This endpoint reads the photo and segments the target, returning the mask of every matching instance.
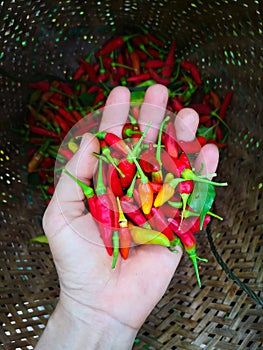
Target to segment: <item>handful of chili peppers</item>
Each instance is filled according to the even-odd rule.
[[[131,245],[141,243],[141,234],[143,230],[147,242],[155,243],[160,240],[172,249],[176,241],[183,245],[193,261],[199,280],[193,232],[202,229],[209,221],[212,214],[206,208],[211,208],[214,195],[214,184],[201,182],[200,174],[195,174],[187,155],[192,152],[198,152],[200,147],[207,143],[215,143],[219,149],[226,147],[229,128],[225,118],[234,92],[230,89],[223,97],[212,88],[202,76],[196,64],[179,56],[176,47],[176,40],[165,41],[142,27],[142,32],[112,38],[96,51],[91,52],[86,58],[80,58],[78,68],[71,74],[65,75],[64,79],[52,79],[30,82],[31,93],[28,104],[28,117],[23,129],[18,130],[23,140],[29,145],[27,171],[30,178],[35,175],[34,181],[40,189],[47,205],[55,191],[53,173],[57,160],[62,169],[78,148],[78,138],[86,131],[97,135],[101,145],[99,163],[103,169],[102,174],[113,174],[105,180],[105,189],[101,184],[101,176],[97,178],[98,190],[95,186],[88,202],[96,198],[102,202],[111,197],[115,209],[110,211],[116,230],[109,234],[107,226],[96,217],[105,243],[108,253],[114,256],[113,263],[114,267],[119,252],[123,258],[127,258]],[[106,100],[112,88],[120,85],[128,87],[131,92],[131,103],[142,103],[147,87],[157,83],[167,86],[169,94],[167,109],[173,113],[177,113],[185,107],[193,108],[199,115],[199,122],[196,141],[191,144],[178,145],[175,138],[168,136],[174,133],[172,120],[165,121],[160,132],[159,148],[154,144],[145,145],[136,120],[140,111],[135,105],[132,109],[132,113],[123,130],[122,140],[116,141],[116,136],[98,132],[100,118],[91,118],[85,129],[77,130],[64,148],[60,147],[62,141],[74,125],[105,105]],[[198,192],[207,193],[208,200],[198,201]],[[193,223],[190,231],[185,228],[189,222]],[[125,241],[132,243],[124,246]],[[107,208],[112,207],[103,203]]]
[[[85,195],[87,208],[97,223],[101,237],[107,252],[112,258],[112,268],[115,268],[119,256],[124,259],[128,259],[130,251],[134,246],[144,244],[157,244],[173,250],[179,245],[185,250],[191,259],[197,276],[198,284],[201,285],[198,270],[197,260],[207,260],[198,257],[196,250],[196,239],[194,233],[203,229],[209,222],[212,216],[222,219],[211,211],[215,195],[215,186],[226,186],[228,183],[220,183],[209,180],[207,176],[195,172],[193,166],[194,157],[198,151],[197,147],[198,141],[196,140],[182,144],[177,141],[173,118],[170,113],[163,120],[159,129],[157,143],[144,143],[144,139],[152,123],[148,123],[142,133],[135,117],[130,114],[122,130],[122,138],[110,132],[102,131],[96,132],[95,135],[100,144],[100,152],[94,154],[98,159],[98,169],[90,186],[80,181],[65,169],[63,171],[81,186]]]

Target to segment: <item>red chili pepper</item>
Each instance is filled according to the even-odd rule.
[[[151,75],[152,79],[154,79],[156,82],[157,83],[164,85],[168,85],[170,83],[170,79],[168,78],[160,77],[157,72],[152,69],[149,69],[149,71]]]
[[[97,182],[95,191],[98,198],[97,203],[97,212],[98,210],[97,216],[99,223],[99,227],[101,235],[103,241],[107,251],[108,251],[109,255],[113,255],[112,238],[113,230],[115,223],[116,219],[115,217],[116,213],[114,213],[112,206],[111,199],[108,195],[105,185],[103,181],[102,165],[102,161],[103,160],[99,159],[99,166],[98,171]]]
[[[124,176],[125,177],[120,177],[121,186],[125,188],[129,187],[135,175],[136,171],[136,166],[133,161],[126,158],[122,158],[124,159],[121,159],[118,165],[118,168],[123,172]]]
[[[181,201],[174,202],[173,200],[173,203],[176,203],[177,208],[174,206],[169,205],[170,201],[168,203],[164,203],[161,207],[162,211],[166,218],[175,218],[179,219],[181,215],[181,211],[182,203]]]
[[[162,71],[162,76],[165,77],[170,77],[173,71],[174,65],[174,63],[175,49],[176,45],[174,38],[171,43],[170,49],[165,61],[165,66],[163,70]]]
[[[184,105],[175,97],[171,97],[173,98],[170,98],[170,100],[172,107],[175,110],[173,111],[179,112],[183,107],[184,109]]]
[[[216,133],[216,139],[220,141],[222,140],[224,136],[221,128],[219,127],[221,126],[217,126],[215,131]]]
[[[123,139],[130,138],[134,136],[138,136],[140,138],[142,134],[142,132],[140,132],[139,127],[137,123],[135,124],[128,122],[126,122],[123,127],[122,130],[122,135]]]
[[[72,110],[72,112],[71,112],[74,117],[76,123],[77,122],[81,120],[83,120],[83,116],[80,114],[82,113],[80,113],[76,110]]]
[[[154,59],[152,60],[148,60],[144,63],[144,67],[145,69],[154,68],[152,69],[160,68],[164,67],[164,66],[166,62],[162,60],[158,59]]]
[[[75,123],[76,121],[74,117],[73,117],[71,113],[62,108],[58,108],[57,111],[58,113],[68,121],[72,123]]]
[[[135,50],[141,61],[145,61],[148,57],[148,55],[144,52],[141,50],[137,49]]]
[[[128,77],[127,80],[129,82],[139,82],[149,80],[151,77],[150,73],[142,73],[142,74],[134,76]]]
[[[207,142],[206,138],[200,135],[201,136],[197,136],[197,139],[200,144],[201,147],[205,145]]]
[[[141,136],[139,141],[136,144],[132,150],[133,151],[130,151],[128,156],[120,161],[118,165],[118,167],[122,172],[125,176],[120,178],[120,179],[122,187],[126,188],[130,186],[135,175],[136,171],[136,166],[134,162],[134,158],[137,157],[139,150],[140,152],[140,147],[143,140],[146,135],[147,131],[149,130],[150,124],[148,124],[145,129]]]
[[[227,92],[223,100],[220,108],[218,112],[218,115],[223,119],[225,118],[226,112],[229,105],[232,99],[233,95],[233,90],[231,90]]]
[[[146,36],[149,42],[151,42],[159,46],[163,47],[165,46],[164,42],[163,42],[159,39],[155,37],[151,34],[148,32],[147,32]]]
[[[141,211],[131,198],[126,196],[124,196],[120,198],[122,208],[126,216],[135,224],[139,226],[149,227],[148,223],[147,225],[147,220],[143,213]]]
[[[182,208],[181,219],[183,220],[185,216],[185,213],[188,199],[192,192],[194,187],[194,184],[192,180],[188,180],[179,183],[177,188],[179,192],[182,199],[183,204]]]
[[[212,100],[213,107],[216,109],[220,107],[221,103],[219,96],[213,91],[211,90],[209,93]]]
[[[190,231],[183,232],[179,229],[177,227],[177,222],[174,221],[174,219],[168,219],[170,223],[170,226],[178,237],[179,237],[188,255],[192,261],[194,266],[195,271],[199,287],[201,287],[201,283],[198,268],[197,260],[201,260],[207,262],[207,259],[203,259],[197,256],[196,251],[196,240],[193,233]]]
[[[45,129],[34,125],[30,125],[29,128],[31,132],[39,135],[45,136],[51,138],[58,139],[59,137],[59,135],[58,135],[54,132],[50,130]]]
[[[112,221],[112,225],[114,228],[118,228],[119,226],[119,210],[117,201],[116,197],[113,192],[111,188],[109,187],[106,188],[106,189],[108,197],[111,203],[111,207],[110,208],[113,213],[112,214],[113,219]]]
[[[165,170],[169,172],[170,172],[175,175],[178,174],[178,170],[173,159],[171,158],[167,152],[161,152],[161,158],[162,164]]]
[[[194,109],[199,115],[209,115],[212,109],[211,107],[204,103],[197,103],[195,104],[189,104],[187,107]]]
[[[209,115],[202,115],[204,116],[200,116],[199,119],[199,123],[202,124],[207,123],[205,122],[210,122],[211,120],[211,116]]]
[[[52,159],[49,157],[45,157],[40,166],[43,169],[50,169],[54,166],[55,162],[54,159]],[[43,140],[42,141],[43,143]]]
[[[162,141],[165,148],[165,150],[169,155],[171,157],[175,159],[178,158],[178,145],[176,141],[176,133],[175,129],[174,124],[172,121],[168,121],[166,128],[165,133],[162,134]]]
[[[149,148],[141,152],[139,163],[144,172],[149,173],[156,172],[160,170],[160,165],[158,161],[155,156],[155,152],[154,150],[153,143],[149,143]]]
[[[152,207],[151,211],[149,214],[145,214],[146,217],[149,221],[150,219],[150,224],[152,228],[163,233],[171,242],[175,237],[173,232],[169,226],[169,224],[166,219],[162,211],[162,208],[160,208]]]
[[[181,61],[180,66],[181,64],[181,67],[190,72],[192,76],[196,83],[196,84],[200,85],[202,81],[201,82],[200,74],[197,67],[191,62],[185,61]]]
[[[159,59],[160,57],[160,52],[150,47],[148,48],[147,49],[147,53],[154,58],[155,58]]]
[[[71,128],[74,125],[71,125],[58,114],[56,114],[55,117],[61,129],[66,133],[68,133]]]
[[[122,47],[126,41],[133,37],[134,37],[134,35],[130,35],[128,36],[116,36],[109,40],[95,55],[96,57],[103,56],[109,54],[114,51]]]
[[[39,90],[43,92],[48,92],[50,88],[50,82],[46,81],[42,80],[44,81],[35,82],[35,83],[32,82],[28,84],[29,87],[35,89]]]
[[[120,78],[125,76],[126,72],[126,69],[124,67],[124,61],[123,57],[122,52],[119,52],[117,56],[117,62],[119,65],[117,67],[117,71],[120,77]]]
[[[187,222],[187,226],[194,234],[194,232],[198,232],[205,228],[209,223],[211,220],[211,216],[207,214],[208,215],[205,215],[204,221],[201,230],[200,223],[200,217],[190,217],[186,219],[185,220],[186,224]]]
[[[216,145],[219,149],[223,148],[227,146],[227,143],[226,142],[222,143],[217,142],[215,139],[210,139],[206,142],[208,143],[211,143]]]
[[[84,65],[79,65],[72,78],[74,80],[79,80],[85,73],[85,69]]]
[[[132,37],[132,42],[135,46],[139,47],[141,45],[147,45],[148,43],[148,39],[143,35],[139,35],[137,36],[133,38]]]
[[[199,153],[201,149],[201,145],[197,137],[192,141],[187,141],[179,140],[178,142],[179,146],[184,153],[189,154]]]
[[[59,86],[61,90],[65,93],[70,96],[73,96],[74,94],[73,90],[72,89],[68,84],[64,82],[60,82],[60,86]]]
[[[72,158],[73,154],[70,150],[66,149],[61,149],[60,148],[59,153],[64,156],[67,160],[70,160]]]
[[[178,177],[182,177],[181,176],[182,171],[186,168],[191,168],[190,163],[187,157],[184,152],[182,152],[179,158],[174,160],[175,167],[174,170],[173,168],[174,172],[170,171]]]
[[[140,59],[138,54],[132,47],[129,43],[128,41],[127,43],[128,50],[130,57],[130,61],[131,59],[132,66],[134,69],[135,75],[140,75]]]
[[[119,175],[116,169],[113,164],[109,163],[108,166],[107,172],[108,176],[108,181],[107,181],[112,191],[117,198],[117,196],[120,197],[124,195]]]
[[[123,139],[112,133],[110,133],[103,131],[101,131],[95,134],[95,135],[98,139],[103,140],[105,140],[107,144],[118,152],[125,156],[129,155],[128,154],[128,147]]]

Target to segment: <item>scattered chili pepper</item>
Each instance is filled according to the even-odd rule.
[[[214,108],[217,109],[220,107],[221,103],[219,96],[212,90],[211,89],[210,94],[212,101],[212,103]]]
[[[127,42],[130,39],[134,37],[136,35],[129,35],[127,36],[118,36],[114,37],[107,42],[95,55],[96,57],[103,56],[109,54],[114,51],[122,47],[126,41]]]
[[[128,41],[127,43],[128,50],[130,57],[130,59],[132,63],[132,68],[133,66],[134,70],[136,76],[140,75],[140,58],[137,52],[132,47]]]
[[[197,85],[200,85],[202,83],[198,69],[194,63],[187,61],[181,61],[181,67],[189,71],[191,74]]]
[[[174,60],[175,50],[176,44],[174,38],[171,43],[170,49],[165,61],[165,65],[162,71],[162,76],[171,78],[170,77],[173,71],[174,65]]]
[[[28,164],[27,168],[27,172],[30,173],[31,173],[37,169],[38,167],[42,162],[44,160],[45,154],[46,151],[49,146],[50,142],[49,138],[39,149],[37,152],[35,152],[32,158]]]
[[[224,119],[226,114],[227,109],[232,99],[233,95],[233,90],[231,90],[227,92],[222,102],[219,110],[218,113],[221,118]]]

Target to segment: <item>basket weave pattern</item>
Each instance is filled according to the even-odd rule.
[[[27,184],[25,161],[26,148],[17,141],[13,128],[19,128],[26,115],[26,105],[29,92],[27,86],[28,81],[49,76],[62,78],[76,69],[80,58],[99,45],[115,32],[135,31],[132,24],[147,26],[167,39],[172,36],[177,39],[177,49],[181,56],[190,58],[198,65],[203,75],[215,89],[223,94],[232,86],[235,93],[227,121],[232,131],[228,147],[222,154],[218,172],[223,180],[230,184],[226,190],[217,189],[216,212],[225,218],[223,222],[212,221],[211,232],[217,251],[230,270],[256,293],[262,297],[263,225],[263,114],[262,83],[263,49],[262,5],[257,1],[148,1],[31,1],[2,1],[1,23],[0,82],[1,110],[0,131],[1,136],[0,159],[0,182],[1,190],[0,213],[0,274],[2,282],[0,288],[0,343],[4,349],[33,349],[47,322],[56,304],[59,293],[57,276],[48,246],[26,244],[29,239],[42,233],[41,218],[45,207],[40,193]],[[200,275],[203,285],[201,289],[196,285],[196,277],[190,261],[184,256],[165,294],[146,321],[138,335],[134,349],[261,349],[263,340],[263,318],[262,307],[258,304],[224,272],[212,253],[206,232],[202,232],[197,236],[198,246],[198,255],[209,259],[208,263],[200,263]]]

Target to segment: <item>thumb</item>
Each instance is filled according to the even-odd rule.
[[[59,215],[63,214],[66,220],[70,221],[75,218],[83,215],[84,207],[83,199],[85,198],[82,190],[78,184],[64,172],[62,172],[61,176],[56,186],[55,192],[47,209],[48,214]],[[95,171],[97,160],[93,153],[99,151],[99,142],[91,133],[83,135],[82,141],[78,150],[67,164],[66,169],[75,177],[89,185]]]

